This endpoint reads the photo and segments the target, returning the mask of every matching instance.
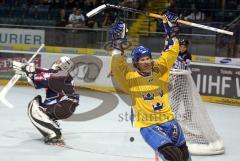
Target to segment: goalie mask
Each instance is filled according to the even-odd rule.
[[[65,56],[60,57],[55,63],[54,61],[54,63],[51,68],[51,69],[55,70],[70,71],[73,67],[74,65],[70,58]]]

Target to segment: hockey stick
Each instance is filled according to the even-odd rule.
[[[8,92],[20,78],[22,76],[19,74],[15,74],[11,79],[6,86],[5,85],[0,93],[0,102],[1,102],[9,108],[13,108],[14,107],[5,97]],[[42,44],[41,45],[39,48],[34,54],[28,61],[27,63],[33,62],[31,61],[37,56],[40,51],[40,50],[46,45]]]
[[[105,9],[109,8],[113,8],[122,10],[137,13],[142,14],[146,16],[161,19],[165,18],[164,17],[163,15],[147,12],[140,10],[135,9],[121,6],[117,5],[108,4],[104,4],[94,9],[86,14],[87,17],[91,17],[97,14]],[[233,36],[233,32],[232,32],[225,30],[212,27],[195,23],[189,21],[181,20],[177,20],[178,23],[190,26],[199,28],[216,32]]]

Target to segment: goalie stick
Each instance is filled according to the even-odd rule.
[[[9,108],[13,108],[14,107],[5,97],[8,92],[20,78],[22,76],[19,74],[15,74],[11,79],[6,86],[4,86],[0,93],[0,102],[1,102],[6,106]],[[46,45],[42,44],[41,45],[39,48],[34,54],[28,61],[27,63],[33,62],[31,61],[37,56],[40,51],[40,50]]]
[[[113,8],[122,10],[137,13],[142,14],[146,16],[161,19],[163,19],[164,16],[163,15],[147,12],[140,10],[135,9],[121,6],[117,5],[108,4],[104,4],[92,10],[85,15],[88,17],[92,17],[102,11],[108,8]],[[189,21],[181,20],[177,20],[178,23],[190,26],[199,28],[216,32],[233,36],[233,32],[232,32],[225,30],[212,27],[195,23]]]

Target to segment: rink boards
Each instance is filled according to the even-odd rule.
[[[199,91],[202,96],[203,100],[210,102],[240,106],[240,66],[235,66],[216,64],[202,63],[198,63],[192,62],[192,76]],[[89,56],[81,55],[80,63],[78,68],[72,74],[75,80],[76,86],[88,88],[92,88],[105,91],[113,91],[120,90],[116,84],[110,76],[109,78],[111,57],[107,56],[99,56],[89,54]],[[24,62],[29,59],[33,52],[13,51],[0,51],[0,73],[1,71],[0,82],[1,84],[5,84],[9,78],[11,78],[13,74],[12,69],[12,61],[14,60]],[[70,57],[75,57],[80,55],[78,54],[67,54],[47,53],[43,52],[33,61],[39,66],[49,68],[54,61],[61,56],[66,55]],[[27,85],[27,83],[23,80],[18,82],[19,85]],[[94,62],[101,62],[101,65]],[[129,64],[131,61],[129,58]],[[107,53],[103,54],[107,55]]]

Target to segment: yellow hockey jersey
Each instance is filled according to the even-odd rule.
[[[169,47],[169,49],[162,52],[162,56],[154,62],[152,75],[149,77],[144,77],[140,75],[137,71],[134,71],[132,67],[127,64],[126,58],[122,55],[113,55],[111,65],[111,69],[113,74],[113,78],[115,79],[122,89],[130,95],[132,102],[133,120],[133,125],[138,128],[150,126],[154,124],[167,122],[175,118],[174,114],[169,104],[169,98],[168,100],[169,92],[169,81],[170,71],[178,55],[179,51],[179,44],[176,38],[172,40],[174,41],[173,45]]]

